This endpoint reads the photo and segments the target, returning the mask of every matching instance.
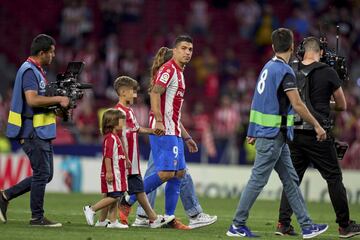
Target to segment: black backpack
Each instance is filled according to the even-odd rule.
[[[319,69],[329,67],[326,63],[317,62],[313,63],[302,69],[300,69],[300,61],[295,61],[290,64],[295,73],[297,84],[298,90],[301,98],[304,103],[311,113],[317,120],[325,130],[329,130],[333,124],[330,116],[329,118],[325,117],[316,111],[312,105],[310,97],[310,85],[311,77],[315,69]],[[295,129],[305,129],[310,130],[314,129],[313,126],[301,119],[299,115],[295,113]]]

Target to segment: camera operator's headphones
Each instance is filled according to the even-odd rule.
[[[305,45],[306,45],[308,41],[312,40],[316,40],[316,41],[318,44],[320,48],[320,50],[323,50],[323,45],[319,38],[313,37],[306,37],[308,38],[304,38],[300,43],[297,49],[296,54],[299,57],[297,58],[303,59],[305,52]]]

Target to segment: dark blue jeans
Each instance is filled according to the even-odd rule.
[[[5,189],[5,194],[9,200],[17,197],[27,192],[31,191],[30,196],[30,205],[33,219],[38,219],[43,217],[44,213],[43,207],[44,201],[45,190],[46,184],[52,180],[53,174],[53,148],[50,140],[45,140],[41,139],[36,136],[32,136],[34,137],[25,139],[22,144],[22,148],[29,158],[33,174],[32,176],[26,178],[20,182],[6,190]]]

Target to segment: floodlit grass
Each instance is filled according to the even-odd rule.
[[[233,215],[238,203],[238,199],[216,199],[202,198],[200,199],[202,206],[206,213],[218,216],[218,221],[213,225],[206,227],[187,231],[183,231],[171,229],[143,229],[145,228],[114,229],[96,228],[88,226],[83,215],[82,208],[85,204],[93,203],[100,199],[100,194],[96,195],[92,194],[58,194],[51,193],[46,194],[45,207],[46,215],[49,219],[58,221],[63,223],[63,228],[51,228],[31,227],[28,222],[30,217],[29,202],[29,194],[25,195],[13,200],[9,206],[8,213],[8,223],[4,224],[0,224],[0,239],[7,239],[11,240],[20,239],[31,239],[38,240],[42,239],[87,240],[114,239],[118,240],[123,239],[149,240],[192,239],[202,239],[206,240],[213,239],[230,239],[225,234],[232,220]],[[278,201],[257,201],[251,211],[248,226],[255,232],[261,235],[261,239],[301,239],[301,237],[278,237],[273,234],[277,220],[279,203]],[[338,239],[337,225],[335,222],[335,217],[332,206],[327,203],[308,203],[308,207],[313,220],[317,223],[326,223],[330,224],[329,230],[324,234],[315,239]],[[360,221],[360,205],[350,205],[352,219]],[[188,220],[179,201],[176,214],[183,222],[188,223]],[[164,199],[160,197],[157,202],[156,210],[159,214],[163,214],[163,206]],[[293,224],[297,232],[299,232],[299,227],[295,220]],[[134,219],[134,214],[132,213],[130,219],[131,223]],[[353,238],[360,239],[360,236]]]

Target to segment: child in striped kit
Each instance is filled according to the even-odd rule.
[[[126,163],[126,157],[119,137],[117,133],[125,127],[125,116],[121,111],[114,109],[110,109],[104,112],[102,119],[102,134],[104,135],[103,146],[103,157],[101,169],[101,191],[104,195],[104,198],[99,201],[95,204],[91,206],[86,206],[83,208],[87,224],[93,226],[94,224],[94,218],[96,211],[104,208],[108,208],[108,218],[110,222],[105,226],[109,228],[128,228],[128,225],[122,224],[117,220],[117,203],[128,189],[126,168],[131,163]]]

